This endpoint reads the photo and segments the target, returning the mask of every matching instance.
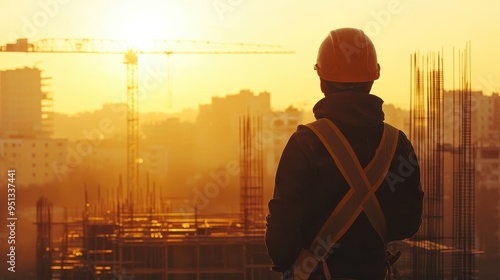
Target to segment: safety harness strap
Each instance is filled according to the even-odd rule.
[[[387,234],[386,221],[375,192],[381,184],[387,173],[394,155],[398,140],[399,130],[385,123],[382,138],[373,158],[363,170],[351,146],[337,127],[329,119],[320,119],[312,123],[306,125],[316,134],[330,154],[339,170],[347,182],[350,188],[319,231],[308,250],[303,249],[295,263],[294,276],[296,280],[307,279],[319,261],[323,260],[330,250],[352,225],[362,211],[366,214],[371,224],[384,242]]]

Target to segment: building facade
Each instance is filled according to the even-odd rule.
[[[483,252],[478,259],[478,266],[480,279],[498,279],[500,276],[500,267],[497,266],[500,261],[500,145],[495,147],[478,147],[476,150],[476,220],[477,240],[476,244],[477,248]]]
[[[0,134],[3,136],[16,137],[20,136],[25,137],[37,137],[50,135],[52,128],[52,99],[50,93],[43,91],[44,83],[42,83],[48,79],[41,76],[41,70],[34,68],[23,68],[19,69],[0,71]]]
[[[1,165],[11,169],[16,170],[16,185],[20,186],[39,185],[47,183],[58,178],[57,167],[66,161],[67,153],[67,142],[65,139],[33,138],[4,138],[0,140],[0,157]],[[4,178],[6,169],[2,168],[0,177]]]
[[[496,92],[492,96],[485,95],[480,91],[473,91],[471,94],[471,142],[480,146],[493,146],[500,141],[500,98]],[[445,131],[444,135],[445,143],[452,143],[453,135],[459,131],[460,122],[453,121],[459,118],[453,118],[458,115],[460,111],[458,107],[459,102],[453,102],[453,100],[461,98],[459,92],[449,91],[444,92],[444,123]],[[455,103],[455,107],[451,105]]]
[[[64,161],[67,141],[63,139],[54,139],[50,138],[52,131],[52,120],[53,114],[51,93],[43,90],[46,85],[47,78],[43,78],[39,69],[26,67],[18,69],[0,71],[0,165],[16,171],[17,176],[16,185],[25,186],[36,184],[43,184],[55,179],[54,166]],[[0,177],[4,178],[6,170],[2,169],[0,173]]]

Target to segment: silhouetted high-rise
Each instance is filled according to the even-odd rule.
[[[51,134],[52,127],[51,124],[52,114],[50,93],[42,91],[44,77],[41,77],[41,70],[34,68],[29,68],[25,67],[19,69],[0,71],[0,134],[5,137],[45,137]]]

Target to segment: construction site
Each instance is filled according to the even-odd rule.
[[[36,207],[36,279],[247,279],[278,279],[278,274],[270,272],[270,263],[264,243],[263,174],[262,117],[247,115],[239,117],[239,154],[240,208],[236,214],[199,214],[198,205],[177,205],[155,188],[154,182],[139,186],[139,131],[138,108],[139,103],[138,54],[157,54],[169,56],[173,54],[268,54],[291,53],[277,46],[265,45],[229,44],[193,41],[158,41],[151,45],[149,51],[130,49],[126,42],[120,41],[92,39],[51,39],[30,43],[24,38],[0,48],[1,52],[77,53],[84,54],[122,54],[127,67],[127,113],[126,178],[114,188],[105,187],[105,195],[97,194],[97,201],[89,201],[85,190],[85,202],[82,209],[55,211],[48,197],[39,198]]]
[[[249,114],[239,116],[238,128],[239,164],[238,169],[239,209],[230,213],[205,213],[195,204],[187,206],[172,200],[147,179],[145,184],[139,184],[139,147],[137,54],[159,54],[168,56],[172,54],[243,53],[289,53],[273,46],[253,45],[215,45],[205,42],[159,42],[146,52],[131,51],[121,42],[105,40],[42,40],[34,44],[23,39],[0,48],[4,52],[83,53],[124,54],[127,71],[127,116],[126,175],[114,187],[104,186],[93,201],[85,190],[85,204],[73,209],[53,208],[50,196],[40,197],[36,206],[36,276],[40,280],[93,279],[197,280],[230,280],[234,279],[255,280],[280,279],[280,274],[271,271],[271,263],[264,243],[266,206],[264,198],[265,154],[262,116]],[[425,194],[422,226],[413,238],[388,244],[391,251],[401,251],[402,256],[396,265],[402,279],[478,279],[477,259],[484,253],[476,247],[476,151],[477,147],[473,139],[473,112],[471,80],[471,47],[469,42],[465,49],[452,54],[453,70],[445,72],[443,51],[425,54],[415,53],[410,56],[410,95],[409,138],[413,144],[420,164],[422,188]],[[449,92],[444,89],[444,79],[452,80],[453,88]]]
[[[241,184],[240,209],[239,214],[200,214],[194,204],[194,212],[182,211],[175,211],[178,207],[170,203],[148,184],[145,189],[137,189],[132,197],[132,190],[121,185],[111,192],[115,195],[106,198],[99,196],[97,201],[89,202],[85,193],[85,207],[82,215],[71,216],[72,211],[67,209],[60,215],[54,215],[52,206],[48,198],[40,198],[37,204],[37,279],[250,279],[279,279],[278,274],[270,272],[270,263],[264,243],[263,174],[263,162],[261,133],[262,119],[257,117],[243,116],[240,121],[241,160],[240,179]]]
[[[443,53],[439,52],[422,55],[415,53],[411,56],[410,67],[411,85],[410,138],[414,146],[421,170],[422,188],[425,193],[422,224],[417,234],[412,238],[390,245],[394,250],[403,252],[403,258],[398,263],[401,274],[408,279],[478,279],[478,272],[476,268],[476,257],[482,253],[475,249],[475,147],[472,142],[471,134],[472,128],[470,68],[471,69],[470,42],[464,50],[453,54],[453,73],[451,78],[455,89],[446,93],[443,88],[445,75]]]
[[[54,214],[49,198],[40,198],[37,204],[37,279],[232,279],[279,279],[279,274],[270,271],[271,264],[264,242],[264,225],[263,176],[262,118],[247,116],[240,116],[239,126],[240,160],[240,208],[237,213],[207,214],[199,213],[195,204],[190,210],[177,207],[148,183],[144,186],[131,184],[136,178],[129,173],[127,185],[120,184],[106,197],[99,195],[97,201],[88,201],[87,194],[82,212],[65,209],[62,213]],[[474,146],[471,141],[470,45],[465,50],[456,55],[457,73],[452,75],[456,89],[445,93],[444,86],[443,54],[439,52],[425,55],[412,54],[410,64],[411,87],[410,136],[420,163],[425,201],[422,227],[414,238],[388,244],[391,250],[403,252],[397,266],[402,279],[479,279],[475,264],[476,256],[482,252],[475,249],[475,207]],[[136,172],[132,162],[129,172]]]

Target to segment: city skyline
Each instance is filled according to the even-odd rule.
[[[141,115],[139,159],[140,169],[138,199],[143,200],[152,195],[161,202],[158,207],[173,207],[174,211],[195,212],[202,214],[223,211],[231,213],[238,208],[238,183],[242,182],[237,172],[243,165],[238,165],[238,155],[241,151],[241,116],[247,114],[262,117],[262,132],[249,139],[263,144],[262,171],[264,202],[271,196],[273,176],[283,148],[299,124],[308,122],[302,118],[302,112],[292,106],[283,111],[271,109],[271,93],[242,90],[221,97],[213,96],[210,103],[201,104],[193,122],[167,118],[164,114]],[[126,103],[105,103],[101,109],[72,116],[61,114],[54,119],[65,120],[52,130],[54,134],[45,135],[33,125],[31,135],[29,126],[23,130],[4,130],[5,136],[0,139],[0,156],[5,166],[14,166],[20,176],[15,180],[19,191],[26,192],[19,205],[34,205],[37,198],[49,192],[49,199],[58,210],[63,206],[80,207],[83,201],[83,194],[94,202],[90,204],[95,214],[111,205],[102,201],[103,197],[109,199],[112,192],[120,193],[127,154]],[[470,92],[472,121],[471,132],[476,132],[471,139],[474,143],[478,140],[489,140],[493,146],[481,153],[481,176],[484,176],[480,199],[496,195],[490,192],[498,180],[498,148],[495,141],[500,133],[497,124],[500,95],[485,96],[480,92]],[[33,114],[30,107],[16,107],[19,93],[22,88],[26,100],[36,101],[40,110],[42,103],[40,99],[42,79],[36,69],[27,68],[0,72],[2,86],[0,93],[4,107],[18,109],[1,111],[13,123]],[[408,112],[388,105],[384,110],[388,122],[404,129]],[[445,134],[452,135],[450,122],[454,117],[450,91],[443,91],[443,101],[448,105],[443,107]],[[483,226],[478,230],[485,239],[481,239],[480,248],[487,248],[494,255],[499,242],[487,234],[489,219],[482,219]],[[493,208],[477,208],[494,218],[498,214]],[[32,87],[25,88],[26,82],[30,77]],[[39,122],[38,118],[33,118],[33,123]],[[68,136],[57,135],[62,132]],[[33,215],[28,211],[26,215]]]
[[[266,246],[266,214],[273,212],[273,199],[287,197],[279,183],[284,166],[298,164],[285,173],[309,175],[284,182],[285,189],[300,182],[300,193],[315,209],[331,204],[329,192],[343,183],[335,179],[324,194],[324,204],[313,195],[318,181],[333,174],[324,159],[315,155],[325,152],[318,141],[301,141],[303,125],[326,116],[346,136],[361,164],[365,150],[377,160],[386,154],[385,144],[374,150],[378,136],[381,144],[393,138],[391,151],[397,151],[378,181],[375,197],[393,198],[389,204],[381,204],[383,217],[403,213],[404,194],[411,185],[425,194],[420,228],[414,237],[387,244],[390,251],[403,253],[397,265],[403,278],[422,279],[470,278],[499,279],[500,239],[500,97],[500,38],[499,1],[485,0],[480,2],[441,0],[316,1],[172,0],[37,0],[0,3],[4,13],[0,25],[0,178],[7,188],[0,200],[5,206],[0,215],[7,223],[0,241],[2,268],[0,277],[30,279],[112,279],[130,277],[138,279],[223,279],[274,280],[280,276],[270,270],[271,263]],[[375,44],[381,71],[370,93],[380,97],[333,92],[322,94],[314,66],[319,46],[330,30],[346,27],[361,28]],[[399,137],[387,137],[390,128],[373,134],[382,121],[399,129]],[[408,228],[409,215],[397,220],[386,219],[389,231],[396,224]],[[289,219],[301,203],[294,199],[284,218]],[[323,113],[325,101],[338,102]],[[339,171],[346,168],[331,154]],[[361,166],[367,172],[380,164]],[[149,44],[150,40],[170,40],[157,44]],[[361,116],[358,125],[349,122]],[[364,97],[374,99],[370,106]],[[296,146],[298,153],[287,153]]]
[[[109,1],[105,3],[90,1],[83,3],[67,0],[52,0],[24,5],[10,2],[6,8],[11,12],[3,19],[10,24],[0,25],[0,45],[14,43],[16,38],[25,37],[32,41],[48,38],[105,38],[138,41],[149,39],[193,40],[282,45],[284,50],[292,50],[295,54],[251,55],[171,55],[170,60],[170,78],[167,77],[167,58],[163,56],[139,56],[140,83],[145,97],[139,105],[140,112],[176,112],[184,108],[193,108],[196,103],[205,103],[214,95],[233,92],[244,88],[275,93],[272,102],[278,108],[284,108],[289,104],[311,106],[322,97],[316,74],[313,69],[318,46],[330,29],[347,26],[362,28],[372,39],[377,49],[381,68],[381,79],[375,82],[373,91],[387,102],[408,109],[409,59],[411,52],[444,51],[445,65],[452,63],[452,54],[463,48],[467,41],[472,41],[472,90],[482,90],[487,94],[500,91],[500,69],[490,61],[499,60],[496,51],[500,44],[494,33],[500,28],[500,22],[495,19],[500,3],[486,0],[480,5],[468,2],[443,1],[436,3],[429,1],[392,0],[367,3],[358,1],[336,4],[326,1],[319,1],[314,5],[296,2],[293,9],[285,9],[291,4],[281,1],[271,3],[216,0],[202,0],[181,2],[149,1],[139,3],[131,1]],[[6,69],[37,65],[45,70],[44,75],[53,78],[51,90],[58,101],[54,105],[55,111],[68,113],[98,108],[99,104],[124,100],[126,71],[120,55],[32,54],[0,53],[0,68]],[[445,75],[445,88],[452,90],[452,72]],[[423,17],[436,20],[421,21]],[[171,98],[167,94],[170,85]]]

